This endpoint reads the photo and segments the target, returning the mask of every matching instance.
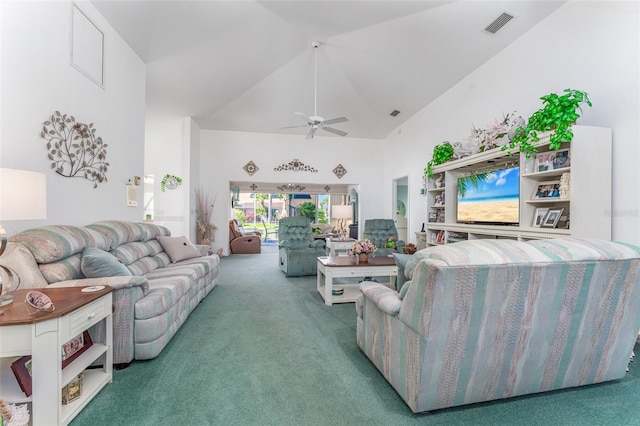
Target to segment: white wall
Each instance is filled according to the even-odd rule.
[[[447,140],[454,141],[467,138],[472,123],[480,128],[501,118],[502,114],[516,110],[525,118],[542,106],[539,96],[569,88],[588,91],[594,108],[586,108],[578,124],[613,128],[613,239],[640,244],[640,172],[638,168],[640,132],[640,42],[638,2],[594,2],[570,1],[479,68],[423,110],[410,119],[387,138],[385,183],[403,174],[409,174],[410,208],[411,220],[410,241],[426,219],[426,198],[418,196],[422,172],[431,156],[433,146]],[[606,214],[604,206],[598,206],[595,193],[593,214]],[[593,158],[593,172],[598,173],[598,158]],[[390,199],[391,191],[385,191],[385,198]]]
[[[303,183],[350,184],[359,185],[360,226],[368,218],[392,218],[391,213],[382,205],[383,193],[383,175],[382,170],[384,141],[376,140],[316,136],[312,141],[305,140],[304,135],[282,135],[202,130],[201,134],[200,147],[201,160],[200,165],[201,182],[203,187],[212,189],[217,196],[213,214],[215,224],[218,228],[214,248],[222,248],[228,254],[228,221],[231,217],[229,181],[240,181],[292,183]],[[318,173],[286,171],[277,172],[273,169],[295,159],[317,169]],[[252,177],[243,170],[243,166],[251,160],[260,168]],[[348,172],[340,180],[336,177],[332,170],[341,163]]]
[[[0,163],[1,167],[31,170],[44,173],[47,177],[48,219],[44,221],[16,221],[4,224],[10,234],[35,226],[47,224],[62,224],[83,225],[100,220],[111,219],[142,220],[142,185],[140,189],[139,207],[126,207],[126,177],[144,175],[145,72],[143,63],[106,22],[89,2],[76,2],[105,35],[104,69],[105,88],[98,86],[69,64],[71,1],[1,1],[0,6],[1,65],[0,106]],[[80,178],[62,177],[54,172],[47,157],[46,141],[39,136],[43,123],[56,110],[74,116],[78,122],[94,123],[97,133],[107,145],[108,180],[93,188],[93,182]]]

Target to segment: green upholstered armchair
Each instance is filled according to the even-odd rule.
[[[394,253],[402,253],[405,242],[399,239],[397,230],[394,221],[391,219],[370,219],[365,220],[363,236],[364,239],[369,239],[377,248],[375,255],[386,255]],[[392,235],[395,238],[396,248],[394,249],[386,247],[388,240]]]
[[[317,274],[317,257],[325,255],[323,240],[314,240],[312,233],[309,219],[301,216],[282,218],[279,223],[279,266],[285,273],[287,277],[313,275]]]

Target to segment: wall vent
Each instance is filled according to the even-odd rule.
[[[510,20],[514,18],[514,16],[505,12],[504,12],[489,25],[484,30],[492,34],[496,33],[507,24]]]

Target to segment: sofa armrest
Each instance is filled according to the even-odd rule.
[[[72,280],[62,281],[50,284],[46,287],[66,287],[89,286],[107,285],[111,287],[115,290],[126,288],[139,287],[143,296],[149,294],[149,283],[147,278],[142,276],[115,276],[113,277],[87,278]]]
[[[280,242],[278,244],[279,248],[290,248],[291,246],[290,242],[286,240],[282,240],[284,241],[278,241]]]
[[[382,284],[369,282],[364,281],[360,285],[360,290],[362,293],[364,298],[369,300],[377,306],[381,310],[384,312],[394,316],[399,313],[402,302],[397,292],[389,288]]]
[[[134,359],[134,338],[135,304],[149,293],[148,278],[139,276],[115,276],[117,277],[91,278],[63,281],[48,286],[53,287],[85,286],[96,285],[108,285],[114,289],[113,296],[113,302],[115,309],[113,315],[113,364],[128,364]],[[105,335],[104,322],[100,322],[91,328],[91,334],[101,340]]]

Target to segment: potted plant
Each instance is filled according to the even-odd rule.
[[[433,152],[432,159],[428,162],[424,172],[429,178],[433,178],[433,173],[432,171],[433,167],[444,163],[448,161],[453,157],[454,153],[454,149],[452,145],[449,141],[446,141],[441,144],[434,147]]]
[[[550,131],[549,149],[558,150],[563,142],[571,142],[573,137],[572,126],[580,116],[578,112],[582,113],[582,104],[592,106],[587,93],[572,89],[565,89],[563,94],[551,93],[540,98],[543,102],[543,107],[530,116],[525,126],[517,129],[509,144],[502,147],[506,150],[518,148],[528,158],[538,150],[533,144],[539,141],[538,132],[545,132]]]

